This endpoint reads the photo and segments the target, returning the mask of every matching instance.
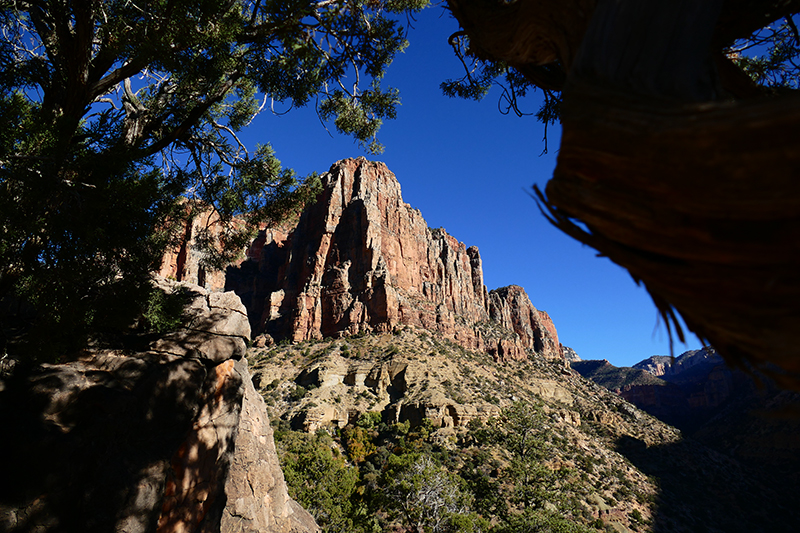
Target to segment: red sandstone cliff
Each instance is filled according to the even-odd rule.
[[[339,161],[323,177],[323,191],[315,202],[307,207],[289,236],[275,231],[263,231],[248,254],[249,260],[228,272],[228,287],[236,290],[248,308],[254,329],[280,339],[302,340],[370,332],[389,332],[399,326],[413,326],[437,333],[469,349],[485,350],[499,358],[523,358],[534,351],[550,359],[562,358],[556,331],[548,315],[535,309],[522,288],[514,286],[487,293],[484,285],[481,259],[477,247],[467,247],[441,229],[429,229],[420,212],[402,201],[400,184],[385,165],[361,158]]]
[[[196,243],[198,236],[205,232],[209,233],[213,238],[218,237],[223,230],[223,226],[215,210],[209,209],[202,209],[184,223],[182,239],[179,246],[165,254],[158,274],[164,278],[196,284],[206,289],[217,291],[222,290],[225,286],[225,272],[207,270],[202,264],[202,254],[198,249]]]
[[[521,340],[523,345],[529,347],[548,358],[559,358],[563,356],[555,327],[552,320],[546,312],[537,310],[531,303],[528,296],[522,287],[512,285],[507,287],[494,290],[489,293],[489,311],[492,319],[515,332]]]

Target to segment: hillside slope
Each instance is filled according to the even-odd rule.
[[[474,478],[475,467],[490,476],[482,479],[509,502],[516,502],[510,467],[514,459],[494,441],[480,441],[481,428],[490,428],[518,405],[539,406],[544,417],[533,433],[547,451],[539,464],[548,474],[532,485],[542,488],[540,507],[580,528],[610,527],[617,531],[794,531],[800,524],[796,516],[778,503],[782,498],[748,469],[732,459],[682,436],[680,432],[634,407],[615,394],[563,368],[562,364],[535,357],[522,361],[498,361],[484,352],[473,351],[409,326],[392,334],[370,335],[298,343],[251,350],[249,357],[254,377],[285,442],[277,445],[292,456],[293,430],[306,434],[328,434],[344,461],[342,468],[351,468],[369,495],[387,495],[386,477],[372,477],[408,455],[409,435],[400,438],[392,429],[406,423],[408,428],[429,427],[428,439],[415,445],[460,477],[473,502],[469,509],[494,524],[495,532],[511,526],[508,518],[527,509],[517,503],[506,517],[485,501],[486,491]],[[387,528],[403,532],[403,520],[389,512],[391,500],[376,497],[358,500]],[[368,424],[362,447],[353,452],[352,434]],[[474,459],[484,453],[490,458],[476,467]]]
[[[717,451],[753,469],[760,478],[773,486],[778,494],[791,494],[800,481],[800,394],[779,389],[767,379],[727,367],[721,357],[710,346],[699,350],[688,351],[675,358],[667,356],[652,356],[631,367],[614,367],[605,361],[588,361],[572,364],[573,368],[651,414],[679,428],[688,436]],[[619,385],[632,375],[644,371],[650,378]]]

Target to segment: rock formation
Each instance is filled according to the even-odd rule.
[[[538,310],[532,305],[528,296],[523,288],[515,285],[497,289],[489,292],[489,312],[492,319],[515,333],[519,338],[524,346],[532,347],[535,352],[543,355],[548,359],[554,359],[563,358],[563,356],[555,327],[552,320],[546,312]]]
[[[263,398],[256,392],[249,374],[245,374],[243,381],[242,409],[225,487],[226,505],[222,513],[220,528],[221,533],[258,533],[262,532],[291,533],[316,532],[318,528],[311,515],[288,496],[274,443],[273,433]]]
[[[482,263],[477,247],[467,247],[441,229],[429,229],[420,212],[403,202],[398,181],[385,165],[361,159],[339,161],[322,177],[323,191],[315,202],[306,208],[293,231],[286,237],[280,232],[262,232],[242,265],[228,269],[228,288],[235,289],[247,306],[253,328],[277,339],[305,340],[356,334],[362,332],[388,332],[400,326],[412,326],[439,334],[469,349],[485,350],[500,359],[520,359],[535,351],[547,358],[560,360],[562,356],[555,327],[547,314],[534,308],[522,288],[513,286],[488,293],[483,283]]]
[[[419,340],[420,333],[407,330],[391,337],[395,349],[384,351],[374,345],[355,360],[342,356],[341,352],[322,355],[305,365],[300,372],[292,365],[262,363],[256,372],[260,383],[295,383],[307,389],[309,404],[284,414],[292,421],[294,427],[313,434],[319,429],[340,429],[352,424],[366,411],[380,412],[384,422],[391,424],[407,421],[416,426],[427,417],[435,428],[464,428],[473,418],[485,419],[498,413],[499,407],[480,398],[489,392],[474,389],[472,401],[467,401],[471,387],[445,364],[446,359],[441,352],[457,354],[456,345],[438,344],[428,336],[424,342]],[[526,376],[525,390],[533,392],[540,398],[559,401],[564,405],[570,405],[574,402],[568,391],[555,380],[531,376]],[[447,397],[457,381],[461,397],[459,402]],[[350,341],[365,345],[371,342],[362,338]],[[425,357],[414,355],[415,350],[428,351]],[[362,401],[364,395],[370,399],[370,405],[367,409]],[[476,370],[477,375],[487,375],[487,369]],[[373,359],[368,353],[377,353],[381,355],[378,360]],[[382,342],[379,336],[375,343]]]
[[[0,441],[0,454],[7,459],[0,488],[0,530],[9,532],[38,531],[212,532],[227,531],[318,531],[311,517],[289,499],[277,462],[263,400],[254,393],[246,362],[242,358],[250,330],[243,305],[233,293],[208,293],[197,286],[186,286],[177,293],[186,303],[183,329],[157,340],[146,351],[104,349],[85,354],[80,360],[31,368],[19,363],[0,375],[0,423],[12,433]]]
[[[201,235],[206,234],[213,240],[219,241],[223,227],[217,214],[213,209],[200,209],[184,223],[183,234],[179,245],[165,254],[158,274],[162,277],[173,280],[186,282],[198,285],[208,290],[217,291],[224,289],[225,285],[225,273],[204,268],[202,262],[203,256],[197,245],[197,240]]]
[[[561,350],[564,356],[565,361],[569,364],[575,362],[579,362],[582,360],[577,352],[573,349],[569,347],[562,344],[561,346]]]

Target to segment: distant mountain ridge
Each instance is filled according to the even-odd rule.
[[[696,350],[690,350],[674,358],[667,356],[652,356],[630,367],[616,367],[605,361],[584,361],[571,364],[572,368],[587,378],[613,391],[641,409],[682,430],[686,435],[696,438],[704,444],[760,469],[775,479],[776,485],[788,488],[800,483],[800,409],[800,393],[783,391],[761,378],[760,382],[742,371],[729,368],[711,346]]]
[[[643,369],[626,367],[616,367],[606,360],[588,360],[584,361],[570,362],[571,367],[585,377],[601,385],[610,390],[618,392],[625,387],[640,385],[648,385],[665,386],[666,382]]]
[[[723,363],[723,359],[716,351],[713,347],[708,346],[697,350],[689,350],[674,358],[670,356],[656,355],[648,358],[633,365],[633,368],[644,370],[653,375],[664,379],[668,381],[674,381],[669,378],[675,376],[684,375],[691,368],[699,365],[704,369],[709,365],[717,365]]]
[[[652,356],[630,367],[617,367],[606,361],[583,361],[571,364],[572,368],[585,377],[617,393],[632,403],[667,422],[683,428],[694,428],[702,420],[711,415],[711,411],[721,405],[729,399],[734,389],[734,377],[721,358],[711,346],[696,350],[690,350],[677,357],[665,356]]]

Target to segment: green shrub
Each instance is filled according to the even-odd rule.
[[[377,426],[381,423],[382,416],[380,412],[373,411],[364,413],[357,419],[356,425],[367,430],[371,430]]]
[[[300,385],[297,385],[290,395],[289,398],[290,401],[298,401],[302,399],[308,392],[306,388]]]
[[[181,325],[184,306],[186,302],[186,296],[187,290],[183,287],[178,286],[171,293],[167,293],[155,287],[150,294],[142,317],[145,323],[146,329],[161,334],[176,330]]]

